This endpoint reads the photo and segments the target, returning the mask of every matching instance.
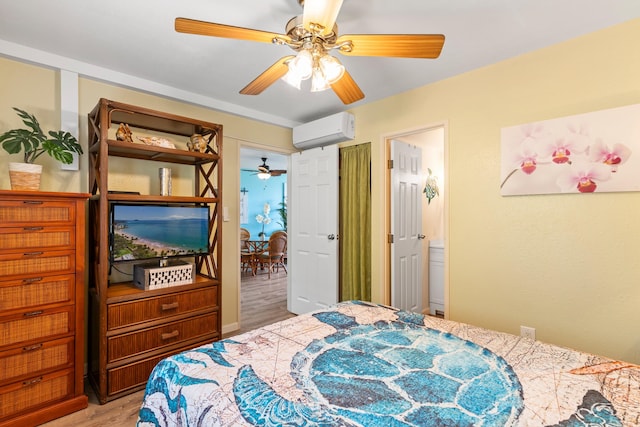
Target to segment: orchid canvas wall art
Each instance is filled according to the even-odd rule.
[[[502,196],[519,195],[565,193],[586,194],[584,193],[635,191],[640,191],[640,104],[627,106],[503,128],[501,132],[502,155],[501,162],[501,192]]]

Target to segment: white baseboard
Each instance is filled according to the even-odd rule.
[[[222,326],[222,334],[225,335],[232,332],[239,330],[240,328],[239,324],[236,322],[231,324],[225,325]]]

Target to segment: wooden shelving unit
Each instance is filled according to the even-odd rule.
[[[89,377],[101,404],[143,388],[152,369],[159,360],[179,351],[219,339],[221,335],[221,244],[222,125],[202,121],[103,99],[101,99],[89,115],[89,187],[91,194],[89,209],[89,265],[91,270],[89,284]],[[210,252],[205,256],[191,257],[196,267],[196,277],[194,283],[153,290],[142,290],[135,287],[131,281],[113,282],[110,275],[109,238],[110,204],[114,202],[157,204],[210,205],[209,234]],[[194,166],[194,195],[179,196],[142,195],[109,191],[109,162],[112,157],[122,157],[148,162],[160,162]],[[202,134],[209,143],[205,153],[147,145],[115,139],[115,129],[122,123],[127,124],[134,133],[149,131],[186,142],[192,134]]]

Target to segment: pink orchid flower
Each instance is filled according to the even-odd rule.
[[[597,188],[597,182],[606,181],[611,178],[611,172],[608,166],[601,163],[574,163],[568,171],[558,177],[557,182],[558,186],[565,191],[569,191],[576,189],[581,193],[593,193]]]
[[[524,145],[519,153],[514,153],[512,156],[512,160],[515,169],[521,169],[525,174],[530,175],[536,170],[537,166],[537,153],[529,149]]]
[[[538,123],[529,123],[531,124],[521,125],[520,129],[522,133],[522,138],[521,143],[526,144],[531,144],[545,138],[546,134],[543,125]]]
[[[570,163],[572,155],[584,152],[587,147],[583,144],[582,140],[565,138],[558,138],[548,144],[545,148],[545,154],[551,158],[554,163],[559,164]]]
[[[618,166],[626,162],[631,154],[631,150],[626,146],[622,144],[614,144],[612,150],[599,138],[590,150],[590,161],[601,163],[610,166],[611,172],[617,172]]]

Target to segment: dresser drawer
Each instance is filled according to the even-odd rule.
[[[54,276],[42,276],[25,279],[0,282],[0,311],[4,311],[16,309],[29,309],[33,307],[49,304],[57,304],[68,303],[74,301],[75,279],[75,275]]]
[[[139,300],[121,303],[109,304],[107,310],[107,321],[109,330],[115,329],[189,312],[211,307],[217,307],[217,287],[213,286],[206,288]]]
[[[31,226],[27,227],[4,227],[0,228],[0,252],[7,252],[30,251],[35,249],[46,250],[58,250],[73,249],[75,245],[75,231],[73,227],[55,226],[50,227],[38,226]]]
[[[183,351],[211,342],[212,340],[206,339],[199,343],[195,343],[181,348],[175,348],[168,352],[146,359],[138,361],[125,365],[107,370],[107,394],[110,396],[124,391],[144,388],[154,367],[165,358]]]
[[[216,333],[218,329],[217,320],[218,314],[216,312],[174,322],[156,327],[145,329],[130,333],[108,337],[107,344],[108,363],[112,362],[151,350],[155,350],[164,346],[173,345],[185,341],[209,334],[210,335]]]
[[[75,330],[73,306],[69,306],[55,309],[38,310],[7,316],[0,318],[0,346],[6,346],[21,343],[30,343],[45,339],[49,337],[59,337]]]
[[[18,226],[23,226],[30,227],[36,225],[40,226],[49,225],[74,225],[76,217],[75,203],[66,201],[56,201],[38,200],[34,199],[32,200],[3,200],[0,206],[0,224],[7,227]]]
[[[4,352],[0,352],[0,384],[6,384],[18,379],[41,374],[41,373],[69,367],[73,365],[74,359],[74,341],[73,337],[63,339],[33,344],[17,348]]]
[[[0,387],[0,420],[21,414],[62,400],[71,396],[73,392],[73,369],[69,369],[40,376],[35,376],[19,382]]]
[[[63,274],[74,273],[75,269],[75,252],[70,250],[68,251],[36,251],[8,254],[0,254],[0,277],[7,280],[13,279],[11,276],[21,276],[28,275],[31,277],[42,274]]]

